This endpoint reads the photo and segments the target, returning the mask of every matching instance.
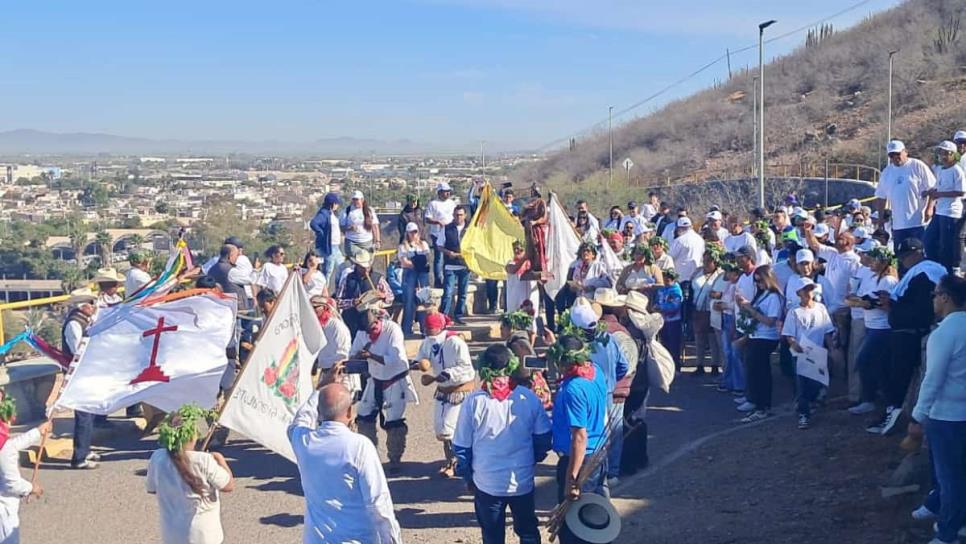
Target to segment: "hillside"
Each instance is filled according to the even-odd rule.
[[[846,31],[838,32],[771,62],[765,67],[766,125],[766,173],[772,177],[800,171],[800,165],[824,165],[826,161],[874,166],[884,161],[887,109],[888,51],[900,49],[895,58],[893,137],[905,140],[913,154],[927,158],[929,147],[966,125],[966,28],[958,28],[966,19],[966,0],[910,0],[893,9],[878,13]],[[755,162],[753,108],[755,69],[740,72],[723,84],[669,104],[650,115],[629,122],[614,129],[615,193],[630,195],[620,163],[629,156],[634,162],[629,185],[638,187],[680,183],[686,181],[748,177]],[[512,175],[515,179],[543,181],[565,195],[600,191],[607,179],[608,139],[606,131],[577,140],[575,149],[559,151],[540,162],[526,165]]]

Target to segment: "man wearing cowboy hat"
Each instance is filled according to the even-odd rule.
[[[415,359],[426,373],[420,378],[424,387],[436,383],[435,400],[433,414],[434,430],[437,440],[442,441],[445,461],[439,473],[442,477],[452,478],[455,474],[456,459],[453,449],[452,442],[462,403],[474,386],[475,373],[470,356],[469,346],[458,332],[446,330],[450,322],[446,315],[437,311],[429,314],[425,318],[426,336],[422,341]]]
[[[409,374],[410,368],[401,327],[393,321],[380,309],[368,309],[361,314],[361,327],[355,335],[350,350],[350,359],[366,359],[368,363],[368,378],[359,404],[357,421],[359,432],[378,445],[376,419],[387,434],[387,455],[389,459],[389,473],[394,474],[400,470],[401,458],[405,450],[408,431],[404,414],[408,403],[418,404],[418,397]]]
[[[83,288],[72,291],[67,302],[71,307],[62,326],[62,351],[67,355],[73,358],[80,348],[96,313],[98,297],[90,288]],[[73,453],[71,461],[71,467],[77,469],[93,469],[98,467],[99,455],[90,452],[95,414],[75,411],[75,423],[73,441]]]
[[[122,302],[123,298],[118,292],[120,285],[126,279],[113,268],[102,268],[97,271],[92,281],[97,284],[99,293],[96,304],[98,308],[106,308]]]
[[[349,257],[354,267],[340,279],[335,296],[344,321],[353,335],[358,331],[359,320],[363,312],[371,306],[384,308],[392,304],[394,296],[388,283],[383,275],[372,270],[372,253],[362,250]]]

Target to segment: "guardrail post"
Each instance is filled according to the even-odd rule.
[[[3,313],[1,309],[0,311],[0,345],[4,344],[5,342],[5,333],[3,321]]]

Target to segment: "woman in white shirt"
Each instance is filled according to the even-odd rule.
[[[772,381],[770,356],[777,346],[780,337],[778,328],[783,314],[784,304],[777,281],[769,265],[764,265],[757,268],[753,274],[756,290],[754,298],[750,301],[737,292],[734,299],[742,314],[752,323],[751,330],[747,331],[747,341],[743,351],[747,380],[747,400],[737,408],[743,412],[752,412],[742,422],[754,422],[770,417],[772,401]]]
[[[416,313],[417,303],[417,294],[420,289],[429,287],[430,253],[429,244],[421,238],[419,227],[415,222],[411,222],[406,225],[404,241],[398,246],[397,253],[400,265],[403,269],[402,281],[403,285],[404,306],[402,326],[403,332],[407,337],[413,335],[413,324],[417,317],[422,331],[424,312]]]
[[[620,231],[623,220],[623,214],[621,208],[618,206],[613,206],[610,210],[608,218],[601,227],[602,230]]]
[[[265,255],[268,261],[264,263],[258,273],[254,284],[261,288],[267,288],[273,290],[276,294],[280,294],[289,273],[287,267],[283,264],[285,259],[286,252],[280,245],[273,245],[266,250]]]
[[[734,300],[736,289],[736,284],[741,273],[733,261],[726,261],[721,265],[725,273],[718,276],[713,285],[711,294],[712,302],[712,315],[716,312],[720,313],[720,328],[719,333],[725,367],[721,382],[717,389],[721,391],[729,391],[738,396],[744,395],[745,386],[745,374],[739,350],[735,347],[734,342],[737,338],[735,319],[735,307]]]
[[[674,261],[668,253],[669,243],[664,237],[653,237],[648,242],[649,246],[653,254],[653,264],[657,266],[660,270],[674,269]]]
[[[653,263],[653,253],[646,244],[636,244],[631,251],[633,262],[625,267],[616,281],[616,288],[620,294],[625,294],[630,291],[635,290],[648,295],[655,300],[654,293],[658,287],[664,286],[663,274],[660,268]]]
[[[878,247],[865,254],[865,259],[868,264],[867,273],[859,275],[864,279],[858,289],[858,294],[850,295],[846,298],[846,303],[849,307],[862,309],[865,334],[857,355],[855,365],[861,380],[861,390],[860,403],[848,410],[854,415],[862,415],[876,410],[875,401],[879,387],[885,383],[882,373],[882,363],[890,357],[890,327],[888,317],[888,312],[879,306],[878,291],[891,292],[893,287],[899,282],[893,263],[893,254],[886,248]]]
[[[160,509],[161,533],[162,541],[166,544],[220,544],[224,539],[220,518],[220,501],[219,492],[231,492],[234,488],[234,477],[222,454],[194,451],[200,434],[197,423],[205,418],[210,412],[193,405],[186,405],[168,415],[159,427],[159,441],[163,447],[154,451],[150,459],[147,472],[146,487],[148,493],[156,495]]]
[[[955,144],[945,140],[936,148],[938,165],[934,167],[937,181],[937,186],[924,192],[929,199],[930,205],[934,205],[935,214],[929,224],[924,237],[925,255],[930,259],[940,263],[950,272],[960,266],[963,240],[960,236],[960,220],[963,216],[964,207],[962,199],[966,191],[966,173],[958,163],[959,158]]]
[[[301,266],[301,275],[306,292],[309,297],[318,296],[328,297],[327,278],[321,270],[322,260],[321,256],[314,250],[311,250],[306,253]]]
[[[381,234],[378,217],[369,205],[361,191],[353,191],[351,203],[345,210],[340,223],[342,228],[345,240],[345,256],[348,258],[362,250],[370,252],[381,248]]]

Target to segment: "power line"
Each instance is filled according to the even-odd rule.
[[[719,63],[728,58],[729,52],[718,57],[685,76],[673,82],[650,95],[614,113],[614,118],[620,117],[658,98],[674,88],[686,82]],[[767,40],[763,43],[768,44],[788,37],[821,24],[855,10],[875,0],[861,0],[837,12]],[[606,125],[608,120],[604,119],[583,129],[544,145],[536,150],[538,152],[546,150],[572,138],[576,138],[599,129]],[[735,50],[731,50],[730,54],[742,53],[757,48],[759,44],[755,43]]]

